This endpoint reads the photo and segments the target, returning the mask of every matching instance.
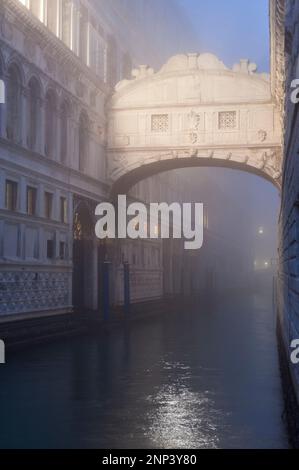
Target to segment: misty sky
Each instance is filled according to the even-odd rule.
[[[269,4],[268,0],[178,0],[180,4],[184,7],[191,21],[198,36],[200,52],[210,52],[214,53],[229,66],[237,62],[242,58],[248,58],[257,64],[260,71],[269,72],[269,25],[268,12]]]
[[[260,72],[269,72],[270,42],[268,0],[178,0],[188,15],[198,38],[198,45],[194,45],[194,50],[201,52],[211,52],[217,55],[227,66],[231,66],[242,58],[248,58],[257,64]],[[244,211],[252,212],[253,218],[252,222],[255,227],[248,227],[248,230],[254,230],[260,225],[265,227],[270,251],[275,252],[275,247],[277,231],[277,214],[279,206],[279,197],[277,189],[261,178],[240,172],[221,170],[215,173],[211,168],[210,175],[216,175],[220,185],[223,178],[227,178],[232,191],[244,206]]]

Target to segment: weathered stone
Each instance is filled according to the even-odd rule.
[[[135,79],[121,82],[111,100],[109,109],[110,115],[109,149],[108,168],[111,179],[117,187],[122,178],[131,177],[134,181],[134,170],[138,169],[138,177],[142,178],[150,174],[150,165],[161,162],[161,154],[166,149],[176,152],[176,164],[170,157],[169,167],[182,166],[181,160],[183,157],[185,166],[194,165],[194,157],[200,157],[197,161],[198,165],[219,165],[231,167],[236,165],[241,169],[262,175],[279,187],[281,174],[281,133],[279,109],[271,95],[270,83],[267,77],[256,73],[256,66],[247,60],[242,61],[230,70],[213,54],[181,54],[173,57],[156,73],[144,66],[134,72]],[[118,153],[127,157],[128,166],[122,165],[117,172],[114,156]],[[140,152],[144,153],[142,173],[140,169]],[[187,161],[186,147],[191,147],[189,151],[190,162]]]

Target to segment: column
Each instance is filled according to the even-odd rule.
[[[0,172],[0,209],[4,209],[5,207],[5,174],[4,170],[1,169]]]
[[[38,191],[37,208],[37,213],[38,217],[42,217],[41,218],[45,216],[44,209],[44,195],[45,189],[43,184],[41,182],[38,187]]]
[[[55,237],[54,241],[55,245],[54,247],[55,255],[55,260],[59,260],[60,256],[59,258],[60,252],[59,254],[60,244],[60,231],[56,229],[55,232]]]
[[[20,142],[23,147],[27,147],[27,134],[28,122],[27,103],[27,99],[28,95],[26,87],[22,87],[21,90],[21,105],[20,110],[21,114],[21,118],[19,123],[20,127],[19,132],[19,138]]]
[[[39,260],[44,263],[46,262],[45,243],[44,228],[40,227],[39,227],[38,231],[39,249]]]
[[[73,118],[72,123],[72,147],[70,150],[70,156],[71,160],[70,163],[70,167],[75,169],[78,170],[79,168],[79,122]]]
[[[61,112],[61,108],[57,106],[56,115],[56,124],[54,134],[55,132],[54,156],[54,160],[61,163],[61,131],[62,131],[61,127],[62,117]]]
[[[21,213],[26,214],[27,212],[27,182],[25,177],[23,176],[22,175],[20,179],[19,198],[19,209]]]
[[[36,145],[35,150],[39,153],[44,154],[44,105],[44,101],[40,98],[38,98],[38,119],[37,128]]]
[[[60,222],[60,198],[61,194],[60,190],[57,189],[54,194],[53,209],[53,219]]]
[[[52,154],[50,158],[55,161],[59,161],[59,152],[60,138],[59,140],[60,132],[60,123],[59,112],[58,101],[58,97],[57,93],[55,93],[56,97],[56,101],[54,109],[53,122],[53,138],[54,142],[52,144]]]

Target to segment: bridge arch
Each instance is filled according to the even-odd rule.
[[[280,187],[282,160],[282,134],[279,109],[271,93],[269,75],[257,73],[256,65],[244,59],[229,69],[213,54],[181,54],[171,58],[156,74],[149,66],[142,66],[132,71],[133,80],[123,80],[117,85],[109,106],[108,147],[108,173],[114,195],[125,191],[138,181],[154,174],[176,168],[201,166],[233,168],[256,174]]]

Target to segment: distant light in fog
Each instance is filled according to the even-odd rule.
[[[269,261],[262,260],[258,260],[258,259],[254,261],[254,269],[257,270],[264,270],[269,268],[271,264]]]
[[[260,227],[258,233],[260,234],[258,235],[263,235],[264,233],[264,228],[262,227]]]

